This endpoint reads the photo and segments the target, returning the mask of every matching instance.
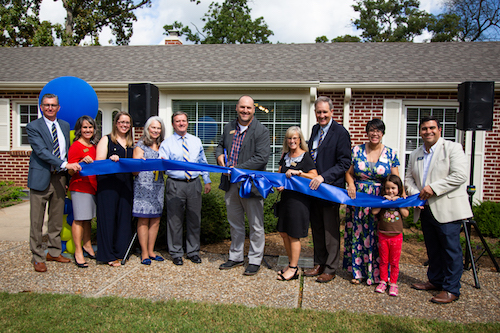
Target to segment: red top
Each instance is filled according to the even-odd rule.
[[[96,194],[97,186],[97,180],[95,175],[91,176],[80,176],[79,171],[72,176],[70,181],[69,190],[72,191],[92,194]],[[75,141],[69,149],[68,154],[68,163],[74,163],[79,162],[86,156],[90,156],[94,161],[96,158],[96,150],[95,146],[87,147],[78,141]]]

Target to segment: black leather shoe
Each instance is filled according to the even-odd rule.
[[[257,274],[260,268],[260,265],[251,264],[250,263],[244,272],[243,275],[245,275],[249,276]]]
[[[221,270],[230,269],[239,266],[243,265],[243,261],[236,261],[228,260],[228,261],[220,265],[219,268]]]
[[[201,258],[197,255],[194,255],[187,258],[192,261],[192,262],[196,264],[200,264],[202,262]]]
[[[182,257],[175,257],[177,258],[173,258],[173,263],[176,265],[183,265],[183,261]]]

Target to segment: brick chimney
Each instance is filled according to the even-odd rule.
[[[182,43],[179,37],[179,32],[176,30],[168,30],[168,35],[165,39],[165,45],[182,45]]]

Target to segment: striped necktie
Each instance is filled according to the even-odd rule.
[[[185,136],[182,136],[182,144],[183,154],[183,158],[185,162],[190,162],[190,159],[188,145]],[[192,173],[189,171],[185,171],[185,176],[187,180],[190,180],[192,177]]]
[[[317,151],[323,140],[324,136],[324,132],[323,128],[321,128],[320,133],[320,135],[317,148],[313,150],[312,155],[314,163],[316,163]]]
[[[52,129],[53,147],[53,155],[54,155],[59,158],[61,158],[61,155],[59,146],[59,142],[57,134],[57,129],[55,123],[53,123],[52,125]]]

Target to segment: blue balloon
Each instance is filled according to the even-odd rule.
[[[70,198],[65,198],[65,201],[64,214],[73,214],[72,200],[68,199]]]
[[[66,220],[67,224],[70,226],[72,226],[74,218],[73,214],[71,213],[72,214],[68,214]]]
[[[61,252],[65,252],[66,250],[66,245],[67,241],[61,241],[61,248],[62,246]]]
[[[50,93],[58,96],[61,108],[57,114],[57,117],[66,121],[70,124],[70,129],[73,130],[77,119],[84,115],[87,115],[93,118],[96,117],[98,110],[98,100],[97,95],[93,88],[86,82],[80,78],[69,76],[64,76],[52,80],[44,86],[39,96],[39,104],[41,104],[41,100],[44,94]]]

